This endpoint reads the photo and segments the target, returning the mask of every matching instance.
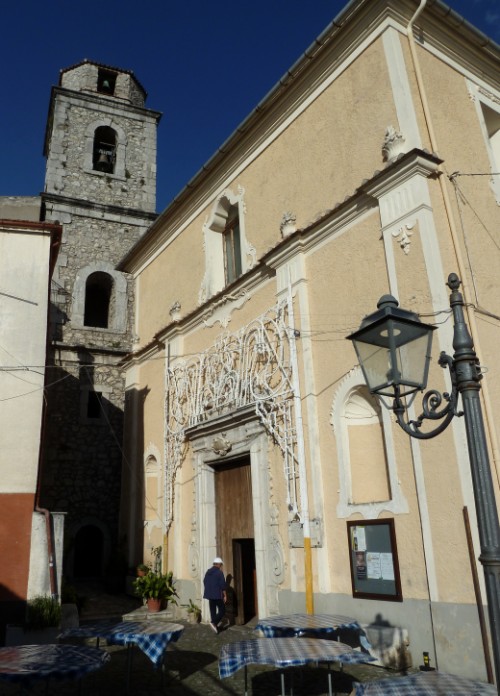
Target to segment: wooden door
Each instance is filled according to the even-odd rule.
[[[229,618],[239,625],[249,620],[249,616],[256,601],[252,600],[249,605],[249,594],[255,595],[253,581],[250,589],[247,579],[249,568],[255,569],[254,528],[250,459],[246,458],[214,466],[217,539],[217,551],[223,559],[224,563],[223,571],[230,582],[228,594],[234,599],[230,607],[233,616]]]

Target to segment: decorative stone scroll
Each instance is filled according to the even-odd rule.
[[[175,477],[185,455],[186,446],[185,431],[209,420],[253,405],[258,418],[280,448],[284,458],[284,472],[287,485],[287,503],[289,509],[299,510],[300,484],[298,475],[292,365],[290,357],[290,342],[296,339],[288,325],[289,308],[287,298],[235,333],[223,332],[209,349],[187,360],[178,360],[166,368],[165,403],[166,434],[165,449],[166,475],[166,525],[168,530],[173,520],[173,496]],[[213,451],[224,457],[232,445],[223,435],[213,440]]]

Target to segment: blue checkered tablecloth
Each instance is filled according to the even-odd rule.
[[[475,681],[438,671],[431,671],[427,672],[421,672],[401,677],[361,683],[356,686],[355,696],[493,696],[497,694],[497,688],[493,685]]]
[[[14,682],[53,678],[58,679],[77,679],[102,667],[110,659],[110,655],[97,648],[84,646],[62,645],[25,645],[0,648],[0,680],[10,681]]]
[[[59,639],[70,638],[104,638],[108,644],[121,645],[135,645],[156,665],[160,664],[169,643],[177,641],[185,628],[180,624],[157,621],[138,622],[128,621],[118,623],[106,621],[97,622],[66,630],[60,634]]]
[[[265,637],[294,637],[303,636],[317,638],[321,638],[326,636],[333,637],[344,631],[352,633],[358,639],[358,643],[364,650],[369,651],[371,646],[365,633],[358,622],[353,618],[341,615],[321,614],[298,614],[285,615],[265,618],[259,621],[255,628],[256,631],[260,631]]]
[[[304,638],[300,640],[293,638],[271,638],[269,639],[254,639],[226,644],[222,646],[219,658],[219,673],[221,678],[229,677],[242,667],[251,664],[270,664],[280,668],[305,665],[309,663],[326,662],[357,663],[370,661],[375,659],[344,644],[336,641]]]

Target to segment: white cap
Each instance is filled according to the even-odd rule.
[[[216,564],[223,564],[223,560],[219,557],[215,557],[217,558],[214,558],[213,562],[214,566]]]

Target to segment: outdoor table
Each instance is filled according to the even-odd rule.
[[[369,682],[359,683],[356,687],[355,696],[484,696],[496,696],[497,690],[494,685],[471,680],[442,672],[437,671],[423,671],[402,677],[385,679]]]
[[[340,632],[345,632],[353,636],[357,645],[362,647],[365,651],[369,651],[371,646],[365,633],[358,622],[353,618],[341,615],[319,614],[306,614],[299,613],[295,614],[270,617],[259,620],[254,630],[262,632],[266,638],[275,637],[295,637],[324,638],[338,638]]]
[[[45,644],[47,645],[25,645],[0,648],[0,680],[12,682],[21,682],[25,689],[33,681],[55,679],[80,679],[87,674],[101,668],[110,658],[109,654],[97,648],[84,646]],[[81,682],[79,688],[81,694]]]
[[[270,664],[281,669],[281,694],[285,696],[284,668],[322,662],[328,663],[328,681],[329,695],[332,696],[332,686],[330,666],[330,662],[349,663],[363,663],[375,660],[371,656],[356,650],[345,644],[329,640],[305,638],[298,640],[294,638],[270,638],[265,640],[255,639],[226,644],[222,646],[219,658],[219,674],[221,678],[229,677],[242,667],[245,667],[245,696],[248,692],[247,675],[247,664]]]
[[[65,630],[59,635],[59,639],[72,638],[97,638],[97,647],[101,638],[106,640],[107,644],[127,646],[127,667],[126,688],[128,694],[129,690],[132,659],[131,647],[135,645],[143,652],[156,667],[162,665],[165,653],[170,642],[176,642],[182,634],[184,627],[180,624],[158,621],[144,621],[140,622],[128,621],[117,622],[111,621],[100,621]]]

